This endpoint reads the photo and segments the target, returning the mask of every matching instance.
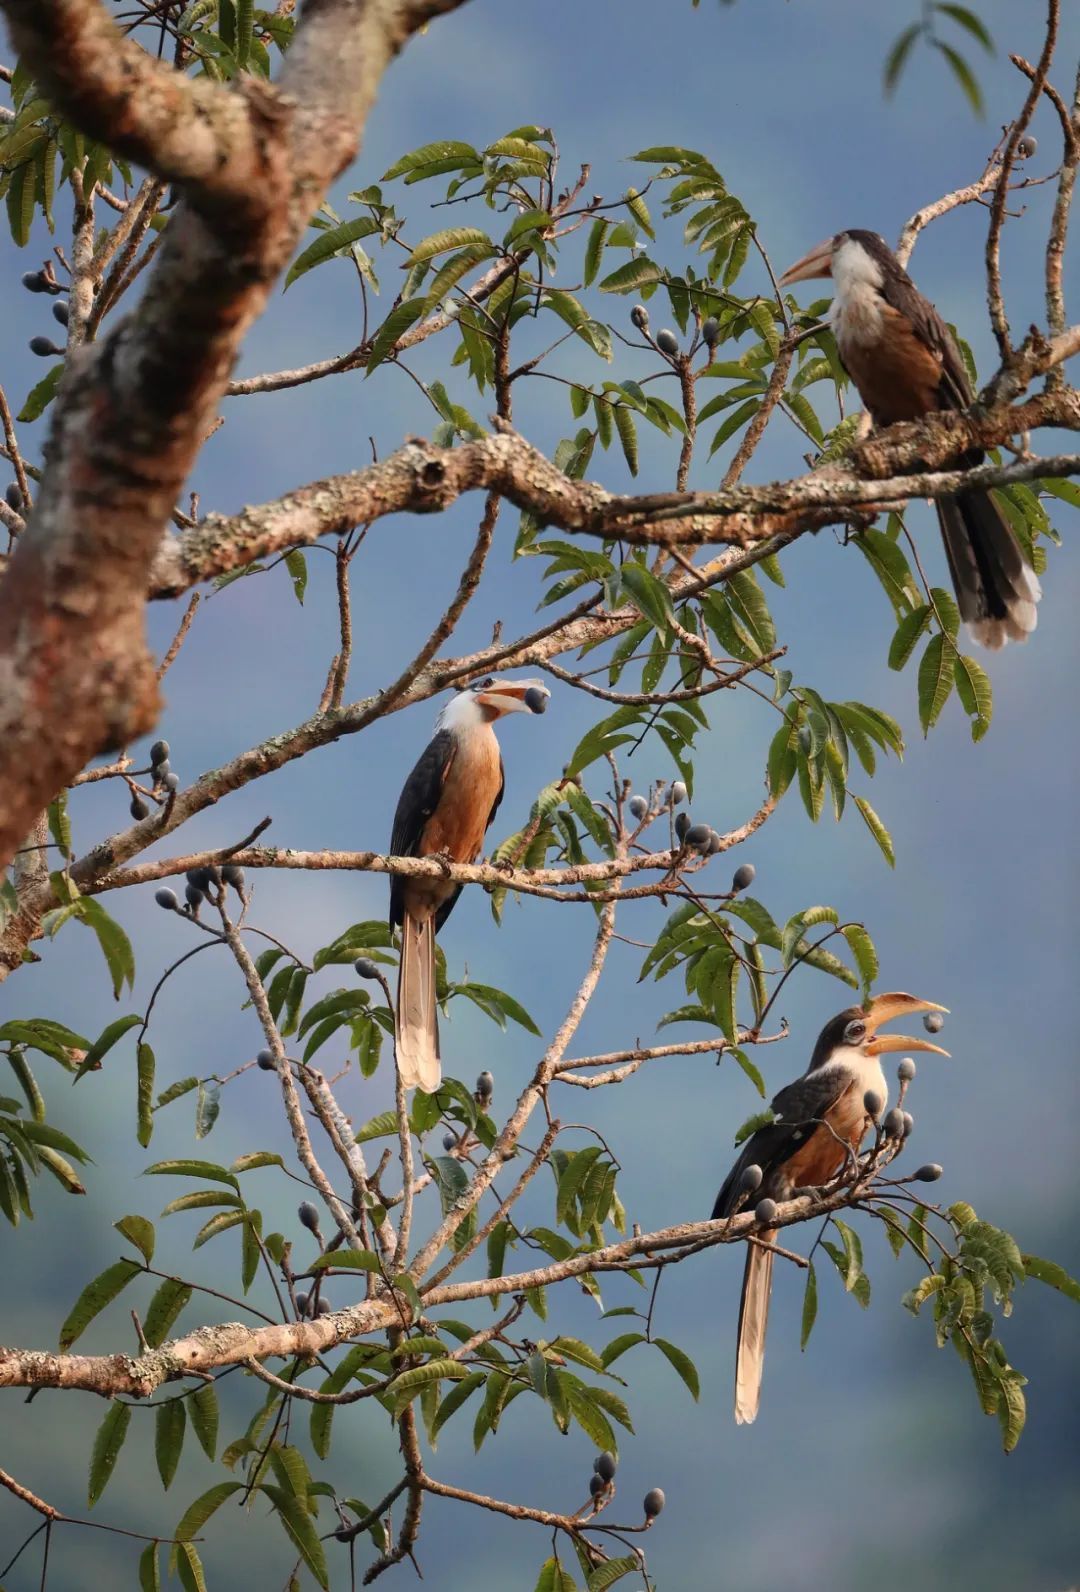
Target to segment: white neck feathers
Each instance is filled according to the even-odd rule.
[[[832,274],[835,285],[835,293],[830,317],[839,345],[874,342],[880,337],[882,321],[882,302],[880,292],[883,279],[882,267],[860,243],[847,239],[835,249],[832,256]]]

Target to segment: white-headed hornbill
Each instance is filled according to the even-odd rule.
[[[743,1178],[749,1167],[759,1168],[763,1177],[749,1197],[755,1206],[763,1197],[785,1202],[798,1190],[822,1187],[857,1156],[864,1137],[874,1124],[864,1101],[868,1092],[878,1096],[884,1109],[889,1090],[879,1058],[885,1051],[912,1050],[949,1054],[929,1041],[877,1031],[885,1022],[903,1015],[947,1009],[898,991],[877,996],[866,1008],[849,1008],[827,1023],[818,1038],[806,1074],[781,1090],[771,1102],[775,1120],[750,1136],[716,1198],[711,1219],[730,1217],[748,1190]],[[738,1424],[753,1422],[758,1410],[774,1256],[771,1249],[748,1242],[739,1317],[735,1387],[735,1414]],[[775,1229],[762,1229],[755,1235],[767,1245],[775,1238]]]
[[[936,410],[967,410],[974,401],[966,370],[953,336],[934,306],[920,293],[880,235],[853,229],[839,233],[814,248],[779,278],[783,286],[814,277],[831,277],[836,285],[830,319],[841,360],[873,421],[880,426],[916,419]],[[1036,626],[1040,586],[1008,523],[989,490],[974,490],[935,500],[960,615],[976,640],[993,650],[1010,640],[1023,641]],[[982,462],[983,451],[974,449],[961,456],[965,468]]]
[[[472,863],[481,853],[484,836],[500,804],[504,786],[503,764],[493,725],[502,715],[518,711],[544,713],[551,692],[538,680],[488,677],[459,692],[439,714],[433,737],[405,782],[395,813],[391,843],[392,855],[437,857],[447,861]],[[390,924],[402,928],[395,1033],[397,1066],[405,1087],[434,1092],[441,1078],[436,1002],[435,936],[454,907],[462,887],[448,878],[411,878],[395,874],[391,882]]]

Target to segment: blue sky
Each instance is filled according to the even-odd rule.
[[[943,1199],[965,1198],[1030,1248],[1075,1268],[1075,1028],[1071,1007],[1076,743],[1067,685],[1075,670],[1076,516],[1061,505],[1037,635],[989,661],[997,707],[990,735],[975,747],[955,701],[927,743],[918,734],[913,676],[886,670],[891,611],[859,556],[824,533],[785,554],[788,588],[769,597],[796,676],[832,696],[858,695],[902,719],[909,751],[863,788],[893,830],[899,864],[892,874],[853,818],[812,828],[793,798],[735,860],[756,863],[756,891],[778,919],[821,899],[868,923],[880,948],[884,982],[946,1003],[951,1062],[924,1057],[913,1092],[920,1158],[944,1163]],[[649,1538],[650,1564],[660,1588],[977,1588],[1054,1592],[1074,1575],[1078,1384],[1072,1307],[1031,1283],[1005,1339],[1030,1381],[1028,1432],[1007,1461],[960,1364],[898,1306],[914,1276],[866,1233],[874,1300],[866,1316],[823,1275],[821,1316],[805,1356],[797,1351],[801,1278],[778,1276],[762,1412],[754,1428],[736,1430],[730,1415],[730,1365],[742,1255],[711,1252],[666,1277],[657,1326],[700,1362],[704,1391],[694,1406],[661,1357],[628,1363],[637,1436],[623,1443],[618,1518],[632,1519],[647,1487],[664,1486],[669,1508]],[[974,178],[1022,94],[1006,53],[1039,54],[1041,7],[983,4],[1000,54],[976,61],[989,109],[978,122],[937,59],[916,54],[894,102],[880,96],[880,65],[909,8],[820,3],[610,0],[528,7],[477,0],[412,44],[388,77],[358,160],[334,196],[377,179],[400,153],[440,136],[485,143],[524,121],[555,127],[567,174],[591,162],[590,190],[613,198],[639,175],[625,158],[648,143],[681,143],[706,152],[750,210],[778,267],[838,227],[870,226],[893,238],[914,208]],[[184,781],[313,711],[335,639],[330,558],[313,554],[308,601],[300,611],[282,572],[239,583],[207,602],[169,680],[162,728]],[[37,1222],[5,1237],[4,1341],[44,1347],[84,1282],[120,1252],[107,1224],[134,1209],[153,1215],[180,1187],[139,1178],[148,1160],[192,1151],[187,1104],[161,1115],[149,1156],[135,1149],[132,1059],[122,1050],[74,1096],[42,1067],[53,1121],[70,1127],[95,1157],[85,1203],[41,1188]],[[367,382],[359,373],[276,396],[230,400],[193,479],[204,509],[230,510],[366,461],[433,423],[412,382],[392,369]],[[623,1199],[645,1229],[706,1214],[754,1096],[735,1069],[688,1058],[647,1068],[624,1087],[559,1103],[566,1119],[589,1107],[624,1164]],[[267,812],[276,844],[310,848],[384,846],[400,783],[428,735],[436,704],[423,704],[230,797],[189,825],[190,845],[234,842]],[[354,567],[355,659],[350,698],[389,682],[454,586],[480,511],[470,499],[437,520],[400,518],[376,525]],[[451,965],[515,992],[547,1030],[560,1019],[579,973],[592,914],[527,902],[495,933],[485,897],[467,891],[446,933]],[[475,1461],[467,1429],[448,1427],[431,1469],[448,1480],[562,1510],[581,1502],[593,1454],[521,1399]],[[162,1080],[237,1066],[259,1043],[230,966],[210,953],[170,982],[151,1032]],[[88,1396],[51,1394],[0,1407],[0,1450],[23,1480],[73,1512],[82,1508],[89,1449],[104,1407]],[[429,1501],[420,1561],[435,1586],[530,1592],[548,1545],[542,1533]],[[244,350],[243,372],[284,367],[342,351],[357,342],[359,309],[350,269],[335,262],[277,296]],[[696,818],[729,829],[757,806],[771,717],[752,697],[725,693],[697,759]],[[352,874],[260,878],[254,920],[309,953],[352,921],[385,913],[385,881]],[[95,1034],[114,1013],[93,942],[74,924],[0,995],[3,1016],[47,1013]],[[973,205],[930,228],[912,260],[916,279],[992,368],[980,264],[986,211]],[[506,724],[507,795],[498,833],[514,829],[595,716],[584,698],[557,688],[546,718]],[[189,1499],[220,1476],[188,1454],[166,1499],[152,1470],[150,1416],[139,1414],[98,1517],[168,1534]],[[605,1050],[646,1036],[682,990],[636,983],[640,952],[620,945],[574,1049]],[[49,247],[43,234],[23,254],[4,244],[0,379],[18,401],[43,371],[25,342],[53,324],[16,281]],[[535,1060],[535,1042],[458,1012],[444,1031],[448,1069],[468,1080],[484,1065],[497,1077],[496,1105],[512,1100]],[[210,1585],[284,1583],[287,1561],[259,1516],[221,1513],[205,1544]],[[529,623],[534,570],[510,560],[515,515],[504,514],[486,586],[460,626],[455,651],[484,643],[495,620]],[[252,1071],[231,1086],[206,1153],[220,1159],[286,1144],[269,1080]],[[1041,254],[1050,185],[1021,195],[1029,213],[1006,231],[1005,286],[1016,333],[1042,315]],[[760,1056],[771,1089],[801,1069],[818,1028],[845,1001],[839,985],[809,974],[784,989],[793,1040]],[[108,902],[132,935],[139,964],[133,1010],[189,940],[144,890]],[[132,1546],[104,1533],[67,1533],[53,1546],[54,1592],[135,1576]],[[341,1415],[331,1467],[362,1497],[375,1498],[395,1476],[390,1434]],[[159,1223],[162,1264],[224,1287],[233,1262],[231,1235],[190,1257],[191,1217]],[[538,381],[521,389],[516,422],[548,450],[571,425],[563,397]],[[94,785],[72,802],[79,850],[127,822],[120,792]],[[750,468],[755,480],[801,469],[800,438],[775,426]],[[299,1240],[290,1188],[258,1173],[265,1220]],[[360,1122],[389,1104],[389,1081],[345,1084],[342,1104]],[[663,439],[644,446],[640,489],[670,485],[675,457]],[[91,1352],[125,1347],[131,1331],[121,1303],[85,1336]],[[592,1305],[576,1296],[559,1306],[558,1327],[604,1342]],[[637,356],[619,354],[611,373],[572,350],[559,369],[583,377],[639,375]],[[230,1438],[250,1413],[250,1390],[235,1376],[221,1388]],[[1064,24],[1056,81],[1067,89],[1080,45],[1080,16]],[[445,210],[422,217],[423,189],[397,191],[418,235],[448,223]],[[1054,169],[1055,123],[1040,109],[1034,176]],[[930,514],[911,516],[936,579],[945,572]],[[652,903],[624,916],[623,932],[645,940],[661,920]],[[626,767],[637,783],[671,773],[658,747]],[[620,461],[597,455],[590,473],[614,489],[629,484]],[[434,341],[415,358],[421,375],[445,375],[445,346]],[[179,610],[156,604],[150,634],[164,648]],[[5,1495],[0,1501],[0,1545],[25,1526]],[[42,424],[22,430],[28,452],[41,450]],[[607,1303],[630,1302],[632,1286],[611,1284]],[[717,481],[702,453],[692,484]],[[37,1584],[21,1563],[9,1592]]]

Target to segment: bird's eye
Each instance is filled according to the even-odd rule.
[[[866,1024],[859,1020],[854,1020],[846,1026],[844,1034],[845,1042],[853,1044],[860,1043],[864,1038],[866,1031]]]
[[[488,676],[482,680],[475,682],[473,686],[473,691],[480,692],[491,687],[494,683],[494,676]]]

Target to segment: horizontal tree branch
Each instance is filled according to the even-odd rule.
[[[400,1293],[393,1299],[383,1296],[311,1320],[256,1327],[234,1322],[204,1327],[138,1355],[115,1354],[94,1356],[0,1347],[0,1387],[79,1389],[110,1397],[149,1398],[162,1384],[189,1376],[204,1377],[227,1366],[276,1358],[315,1358],[341,1343],[409,1321],[411,1307]],[[495,1278],[481,1278],[438,1286],[423,1294],[423,1312],[480,1298],[514,1294],[595,1272],[632,1269],[637,1259],[663,1254],[678,1264],[679,1251],[742,1242],[758,1226],[752,1211],[716,1221],[687,1222],[631,1238],[534,1269]],[[831,1212],[862,1205],[869,1190],[858,1184],[815,1198],[794,1199],[780,1204],[769,1226],[777,1228],[814,1220]]]
[[[1022,432],[1051,425],[1080,430],[1080,394],[1067,390],[1037,396],[1017,408],[1001,407],[987,414],[937,414],[921,422],[891,428],[854,448],[844,467],[833,467],[787,481],[708,492],[615,496],[595,483],[570,479],[520,435],[504,430],[449,450],[413,440],[385,460],[361,470],[315,482],[280,499],[227,516],[213,515],[162,545],[150,575],[151,596],[174,597],[196,583],[248,565],[254,561],[400,512],[435,513],[472,491],[497,492],[546,523],[566,531],[637,543],[722,543],[745,549],[777,534],[792,535],[849,517],[848,511],[921,497],[946,495],[966,486],[988,486],[1080,471],[1080,456],[1074,455],[934,473],[925,472],[979,446],[995,446]],[[1061,341],[1080,353],[1079,326]]]

